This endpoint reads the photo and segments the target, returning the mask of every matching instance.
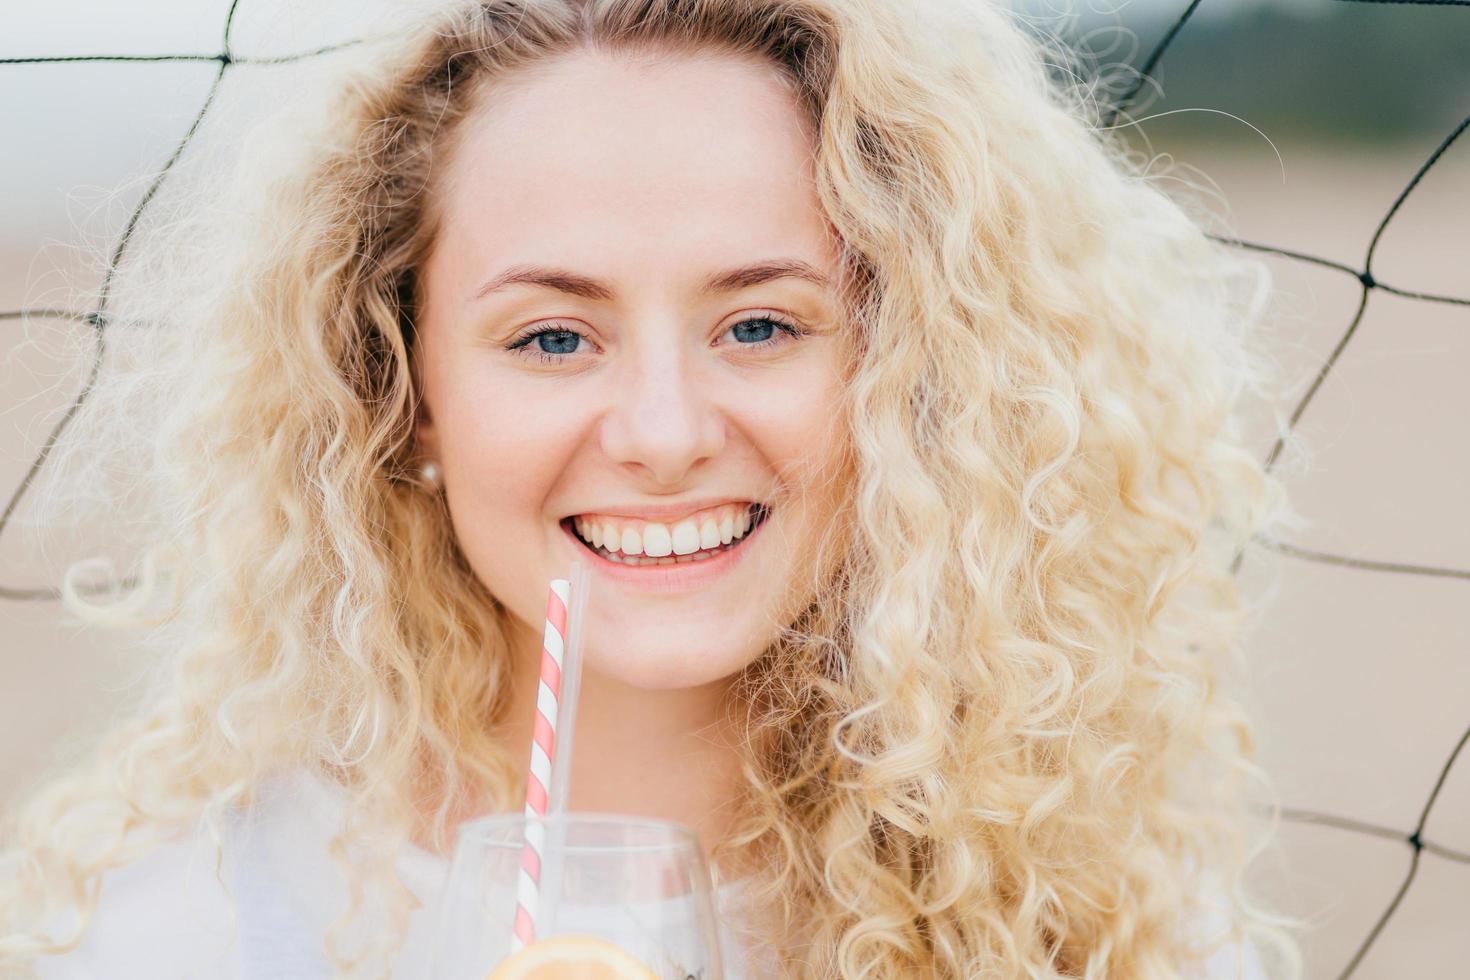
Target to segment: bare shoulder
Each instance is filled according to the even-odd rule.
[[[225,883],[229,880],[220,860],[220,849],[201,832],[154,846],[137,859],[104,875],[97,908],[78,948],[70,953],[40,960],[36,974],[41,978],[129,980],[208,977],[229,980],[239,976],[235,910]]]

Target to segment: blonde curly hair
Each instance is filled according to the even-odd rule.
[[[1254,766],[1250,717],[1229,689],[1249,608],[1228,566],[1284,502],[1280,488],[1243,444],[1238,407],[1267,374],[1249,339],[1265,287],[1263,267],[1213,243],[1100,123],[1090,92],[1049,75],[1050,51],[993,4],[905,0],[472,0],[371,51],[304,135],[287,125],[254,131],[225,208],[158,227],[189,243],[166,264],[134,263],[132,303],[112,328],[121,363],[104,376],[57,458],[57,470],[121,446],[145,461],[153,533],[133,595],[103,611],[69,589],[72,608],[114,623],[148,623],[173,668],[157,698],[104,741],[95,761],[38,791],[12,829],[22,871],[0,886],[8,924],[0,964],[19,964],[80,941],[104,875],[196,821],[215,827],[275,773],[306,768],[347,786],[355,801],[334,849],[353,885],[329,945],[343,974],[384,971],[415,904],[393,867],[427,786],[442,801],[434,835],[448,840],[448,801],[472,797],[512,811],[524,793],[522,758],[489,736],[510,667],[501,610],[459,555],[443,503],[416,485],[412,461],[414,278],[436,232],[424,190],[476,91],[544,58],[587,45],[618,51],[718,51],[762,58],[778,67],[814,128],[818,195],[842,244],[853,359],[845,404],[853,485],[805,607],[738,680],[745,726],[740,830],[716,850],[765,856],[752,887],[761,933],[791,977],[1179,977],[1209,955],[1188,932],[1208,876],[1228,898],[1232,942],[1249,930],[1294,977],[1301,966],[1285,922],[1246,894],[1244,872],[1274,830],[1246,801]],[[376,909],[385,919],[368,944],[347,945],[345,927]],[[69,911],[76,928],[58,937],[44,928]]]

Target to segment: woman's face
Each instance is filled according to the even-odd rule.
[[[723,679],[754,660],[802,603],[825,522],[836,509],[845,426],[838,408],[843,343],[836,289],[838,253],[812,183],[811,135],[773,68],[720,55],[684,55],[657,62],[580,50],[493,87],[464,122],[435,190],[440,230],[425,268],[417,353],[424,404],[418,428],[419,451],[441,462],[453,531],[476,576],[519,622],[521,641],[536,650],[543,624],[548,579],[567,576],[574,557],[592,572],[584,653],[587,670],[642,688],[694,687]],[[732,539],[752,501],[770,507],[770,516],[743,539]],[[618,562],[578,541],[573,524],[603,545],[616,544]]]

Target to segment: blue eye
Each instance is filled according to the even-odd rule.
[[[763,348],[776,345],[775,335],[779,330],[795,338],[802,337],[802,332],[793,325],[768,314],[740,321],[729,330],[738,338],[751,339],[751,343],[742,342],[741,346]]]
[[[521,336],[506,348],[520,356],[532,357],[546,363],[554,363],[562,360],[575,351],[580,340],[585,339],[580,333],[552,324]]]
[[[550,331],[539,335],[538,342],[540,349],[545,353],[567,354],[574,353],[581,335],[571,331]],[[549,345],[547,342],[547,338],[551,338]]]

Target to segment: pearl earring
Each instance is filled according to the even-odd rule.
[[[439,463],[434,460],[427,460],[420,466],[419,473],[422,480],[436,490],[442,488],[442,475]]]

